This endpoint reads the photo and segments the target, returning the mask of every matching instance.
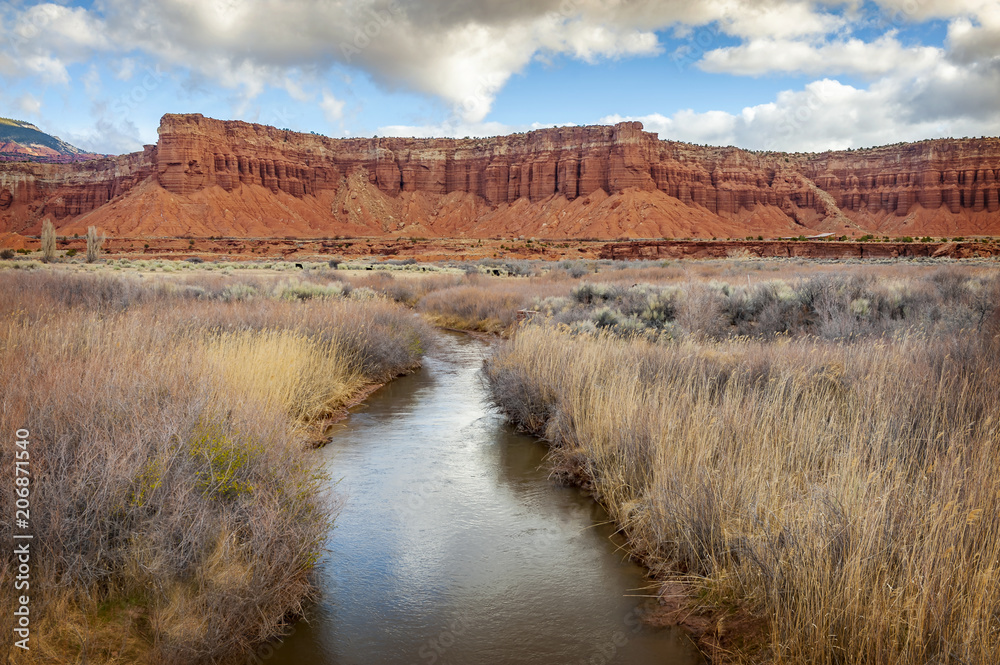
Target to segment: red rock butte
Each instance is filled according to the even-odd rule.
[[[37,234],[45,217],[53,219],[61,235],[82,234],[92,224],[112,236],[269,237],[315,238],[341,236],[602,238],[738,238],[761,235],[769,237],[819,233],[909,235],[1000,235],[1000,139],[940,139],[860,150],[818,153],[753,152],[731,147],[707,147],[660,139],[636,121],[607,126],[565,127],[483,139],[354,138],[336,139],[237,121],[219,121],[196,114],[166,115],[161,120],[158,143],[136,153],[72,164],[0,163],[0,233]]]

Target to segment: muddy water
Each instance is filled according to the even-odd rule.
[[[382,389],[346,421],[324,453],[346,503],[328,543],[330,552],[321,570],[321,598],[289,638],[259,659],[271,664],[462,664],[599,663],[693,665],[702,659],[679,630],[646,628],[639,619],[649,587],[641,569],[626,559],[602,511],[576,489],[556,486],[543,469],[544,446],[534,439],[517,434],[487,406],[479,372],[486,346],[462,335],[442,334],[438,345],[425,360],[423,369]]]

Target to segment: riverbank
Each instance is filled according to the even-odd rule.
[[[894,279],[877,281],[846,273],[796,282],[779,280],[743,287],[736,283],[658,285],[654,283],[577,285],[568,299],[539,302],[538,314],[489,360],[486,370],[494,400],[515,424],[550,441],[555,472],[592,490],[628,537],[630,545],[663,583],[664,621],[692,628],[713,660],[752,663],[929,662],[995,663],[1000,649],[996,619],[988,608],[1000,601],[991,573],[1000,564],[996,443],[1000,436],[989,400],[998,391],[995,360],[1000,352],[997,273],[957,269],[910,275],[900,266]]]
[[[262,277],[238,282],[203,274],[186,277],[71,273],[55,268],[6,272],[0,278],[0,429],[31,431],[29,532],[37,548],[32,559],[31,650],[17,662],[63,662],[80,658],[103,663],[183,663],[236,659],[285,630],[314,592],[312,573],[339,507],[326,475],[304,451],[340,412],[374,384],[382,384],[418,366],[428,334],[425,324],[401,306],[361,289],[355,295]],[[13,616],[13,564],[0,570],[4,616]],[[3,479],[14,487],[14,447],[5,445],[0,452]],[[0,500],[3,513],[14,515],[14,494],[5,492]],[[12,523],[0,523],[0,537],[11,541]]]

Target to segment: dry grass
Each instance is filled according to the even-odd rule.
[[[524,295],[505,289],[486,289],[473,286],[458,286],[433,292],[420,301],[419,308],[435,323],[441,326],[495,333],[503,332],[511,327],[516,320],[516,311],[525,307],[528,300]]]
[[[496,404],[520,425],[552,441],[556,467],[591,486],[660,578],[687,583],[699,604],[764,618],[769,628],[766,642],[725,657],[746,662],[811,663],[997,663],[1000,657],[1000,423],[995,401],[1000,392],[1000,316],[994,312],[981,326],[932,327],[932,317],[914,316],[941,334],[929,335],[917,327],[832,340],[808,336],[767,338],[683,336],[679,341],[651,343],[640,337],[570,334],[568,327],[525,326],[487,363],[486,372]],[[938,275],[946,288],[961,289],[971,275]]]
[[[233,658],[282,631],[312,592],[311,576],[337,505],[304,446],[318,425],[367,382],[380,381],[416,366],[422,346],[423,325],[403,308],[381,299],[313,298],[300,303],[260,294],[282,292],[279,284],[256,283],[254,297],[232,300],[208,283],[65,274],[44,270],[7,272],[0,279],[0,430],[11,433],[24,426],[31,431],[31,518],[38,548],[32,558],[32,650],[24,662],[188,663]],[[12,560],[8,551],[0,577],[3,616],[10,617]],[[0,478],[12,487],[14,446],[0,448]],[[0,512],[13,516],[13,492],[0,494]],[[0,522],[0,539],[11,543],[11,522]]]

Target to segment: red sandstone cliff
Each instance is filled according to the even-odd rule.
[[[829,231],[845,233],[1000,235],[1000,139],[937,140],[865,150],[816,154],[759,153],[662,141],[633,121],[611,126],[557,128],[487,139],[334,139],[235,121],[219,121],[196,115],[166,115],[161,122],[158,144],[139,153],[74,165],[0,164],[0,231],[35,232],[46,216],[52,217],[63,234],[82,233],[89,224],[121,235],[269,236],[400,235],[478,237],[517,235],[545,237],[736,237]]]

